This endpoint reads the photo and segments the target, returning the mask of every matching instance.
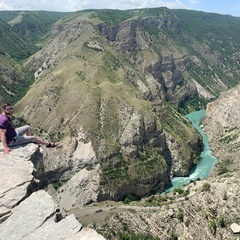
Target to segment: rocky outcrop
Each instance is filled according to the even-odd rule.
[[[209,100],[215,97],[214,96],[213,94],[212,94],[201,86],[197,81],[193,80],[194,84],[195,83],[197,90],[198,94],[205,99]]]
[[[33,143],[26,146],[20,146],[14,147],[12,151],[7,155],[3,155],[2,150],[0,153],[0,172],[1,170],[0,181],[3,183],[0,189],[0,239],[4,240],[17,239],[64,239],[96,239],[103,240],[104,238],[92,229],[82,229],[82,225],[77,220],[74,215],[66,216],[59,211],[52,197],[46,192],[42,190],[36,191],[38,187],[38,180],[34,178],[32,173],[38,169],[34,169],[33,161],[40,158],[36,156],[39,154],[39,147]]]
[[[214,154],[220,159],[220,163],[224,164],[223,168],[235,168],[235,169],[240,167],[238,157],[239,159],[240,139],[240,106],[238,102],[240,95],[240,84],[234,88],[222,93],[218,99],[212,102],[207,105],[206,116],[203,123],[204,125],[204,129],[208,135],[209,139],[210,145]]]
[[[60,215],[57,210],[56,206],[51,196],[44,191],[40,190],[30,195],[26,200],[22,202],[16,207],[12,211],[12,215],[5,221],[0,225],[0,238],[4,240],[5,239],[13,240],[34,239],[50,239],[54,240],[61,239],[89,239],[104,240],[105,238],[98,234],[92,229],[87,229],[89,228],[82,229],[82,225],[76,219],[73,214],[65,217]]]
[[[34,167],[31,161],[38,150],[36,145],[30,145],[27,147],[20,147],[16,149],[9,154],[4,156],[2,152],[0,152],[0,170],[1,168],[0,182],[3,183],[0,189],[0,211],[1,221],[2,221],[11,214],[12,209],[22,201],[28,194],[33,183],[34,178],[32,174]]]
[[[114,42],[118,41],[121,42],[121,48],[125,50],[134,50],[130,48],[129,47],[136,45],[135,42],[138,28],[144,28],[146,31],[149,30],[148,27],[152,26],[156,31],[162,29],[164,30],[169,29],[176,33],[179,31],[179,21],[174,15],[170,16],[163,16],[158,18],[156,17],[149,17],[140,19],[124,21],[110,28],[107,24],[103,23],[102,23],[97,26],[99,30],[109,41]],[[121,41],[124,40],[123,42]]]
[[[122,133],[120,139],[121,149],[124,154],[130,157],[136,158],[138,156],[138,152],[143,146],[144,142],[149,142],[152,147],[159,147],[158,152],[159,150],[159,154],[162,154],[167,148],[165,136],[162,129],[157,126],[156,119],[153,117],[143,117],[139,114],[135,112],[131,116]]]
[[[54,197],[55,200],[63,211],[68,211],[76,206],[80,207],[91,202],[97,201],[100,187],[100,176],[101,170],[99,162],[93,149],[91,141],[89,141],[82,131],[79,131],[77,137],[64,139],[59,147],[50,150],[48,149],[44,149],[42,157],[33,161],[37,170],[35,176],[40,180],[39,187],[41,188],[48,187],[49,194]]]

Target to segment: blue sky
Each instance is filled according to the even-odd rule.
[[[211,12],[223,14],[229,14],[235,16],[240,16],[240,0],[0,0],[0,10],[36,10],[59,11],[74,11],[93,8],[98,9],[128,9],[139,8],[166,7],[176,9],[190,9],[202,11],[207,12]]]

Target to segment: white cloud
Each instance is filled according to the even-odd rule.
[[[183,8],[185,7],[183,3],[179,0],[169,1],[149,0],[122,0],[117,4],[117,8],[121,9],[138,8],[148,8],[159,7],[176,8]]]
[[[110,0],[55,0],[48,1],[50,0],[40,0],[36,1],[32,0],[2,0],[0,3],[0,10],[37,10],[60,11],[75,11],[90,8],[100,9],[104,8],[113,9],[121,9],[144,8],[160,7],[177,8],[183,8],[185,7],[181,0],[168,0],[164,1],[154,0],[120,0],[116,1]],[[195,1],[197,0],[190,0]]]
[[[84,5],[89,3],[89,1],[85,0],[84,1],[74,0],[50,0],[52,1],[46,0],[37,0],[39,1],[33,0],[20,0],[22,1],[16,0],[2,0],[0,3],[0,10],[38,10],[59,11],[74,11],[79,10],[84,8]]]
[[[13,10],[13,8],[12,7],[8,5],[3,2],[0,2],[0,10]]]
[[[67,0],[67,2],[65,5],[64,2],[62,7],[63,11],[75,11],[85,9],[85,7],[89,5],[90,3],[90,1],[88,0],[84,0],[80,1],[76,0]]]
[[[188,0],[188,2],[192,5],[196,5],[200,3],[200,1],[198,0]]]

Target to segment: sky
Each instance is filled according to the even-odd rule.
[[[234,16],[240,16],[240,0],[0,0],[0,10],[41,10],[63,12],[72,12],[85,9],[118,9],[122,10],[129,9],[151,8],[158,7],[166,7],[172,9],[187,9],[223,14],[228,14]]]

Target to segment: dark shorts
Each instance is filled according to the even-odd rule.
[[[15,129],[15,130],[17,134],[10,142],[9,144],[8,142],[8,146],[14,146],[22,144],[30,143],[34,142],[35,136],[27,136],[23,134],[26,134],[30,127],[29,125],[25,125],[27,126],[23,126]]]

